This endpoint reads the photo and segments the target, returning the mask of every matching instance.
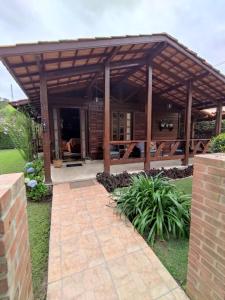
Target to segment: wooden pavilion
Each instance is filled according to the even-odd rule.
[[[182,159],[183,164],[188,164],[188,158],[194,154],[207,151],[210,139],[202,139],[194,137],[194,125],[197,119],[204,117],[203,109],[217,107],[215,135],[221,132],[222,108],[225,103],[225,77],[195,53],[187,48],[169,35],[161,34],[71,40],[52,42],[40,42],[32,44],[20,44],[0,47],[0,59],[28,97],[28,102],[34,106],[40,112],[43,129],[43,146],[46,182],[51,182],[51,162],[54,157],[62,156],[62,127],[67,125],[70,130],[76,129],[76,136],[71,136],[80,147],[80,155],[83,159],[87,157],[94,159],[104,156],[104,172],[110,173],[110,165],[123,163],[144,162],[144,170],[149,170],[151,160]]]

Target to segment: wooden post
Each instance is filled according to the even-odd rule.
[[[192,82],[193,81],[189,80],[187,86],[187,101],[185,115],[185,156],[183,161],[183,165],[188,165],[189,159],[190,138],[191,136],[191,119],[192,101]]]
[[[152,124],[152,67],[149,62],[146,66],[146,90],[147,94],[146,105],[146,138],[145,157],[144,170],[146,171],[150,170],[150,156],[151,144]]]
[[[45,183],[50,184],[51,184],[51,160],[50,141],[50,137],[49,118],[48,101],[47,88],[47,84],[46,80],[42,75],[40,78],[40,96],[41,110],[41,114],[43,130],[43,145],[44,163]]]
[[[105,66],[105,83],[104,90],[105,94],[104,105],[104,172],[109,174],[110,172],[110,67],[108,63]]]
[[[215,131],[216,135],[217,135],[221,133],[222,123],[222,103],[220,102],[218,102],[216,116],[216,129]]]
[[[86,158],[86,134],[85,136],[86,128],[85,129],[86,122],[86,116],[85,111],[84,109],[80,109],[80,128],[81,144],[81,158],[84,159]]]
[[[194,149],[194,145],[195,133],[195,119],[194,116],[191,124],[191,137],[192,141],[191,144],[191,148]]]

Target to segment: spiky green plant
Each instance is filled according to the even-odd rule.
[[[190,197],[177,190],[176,186],[171,183],[167,178],[163,178],[160,174],[157,176],[148,178],[148,177],[144,175],[132,177],[132,186],[114,191],[114,196],[117,201],[117,208],[121,214],[125,214],[139,232],[146,237],[147,241],[153,244],[157,238],[162,240],[172,238],[180,238],[188,235],[189,231],[190,215]]]

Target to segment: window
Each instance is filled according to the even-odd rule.
[[[113,112],[112,115],[112,140],[131,140],[132,138],[132,113],[128,112]]]

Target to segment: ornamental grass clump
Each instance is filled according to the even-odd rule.
[[[156,239],[165,240],[171,238],[181,238],[189,235],[190,214],[190,196],[183,193],[177,190],[176,186],[171,183],[167,178],[163,177],[160,174],[154,177],[149,177],[142,175],[132,177],[131,186],[116,190],[113,194],[117,202],[117,208],[120,213],[125,214],[139,232],[141,234],[146,238],[149,243],[154,244]]]

